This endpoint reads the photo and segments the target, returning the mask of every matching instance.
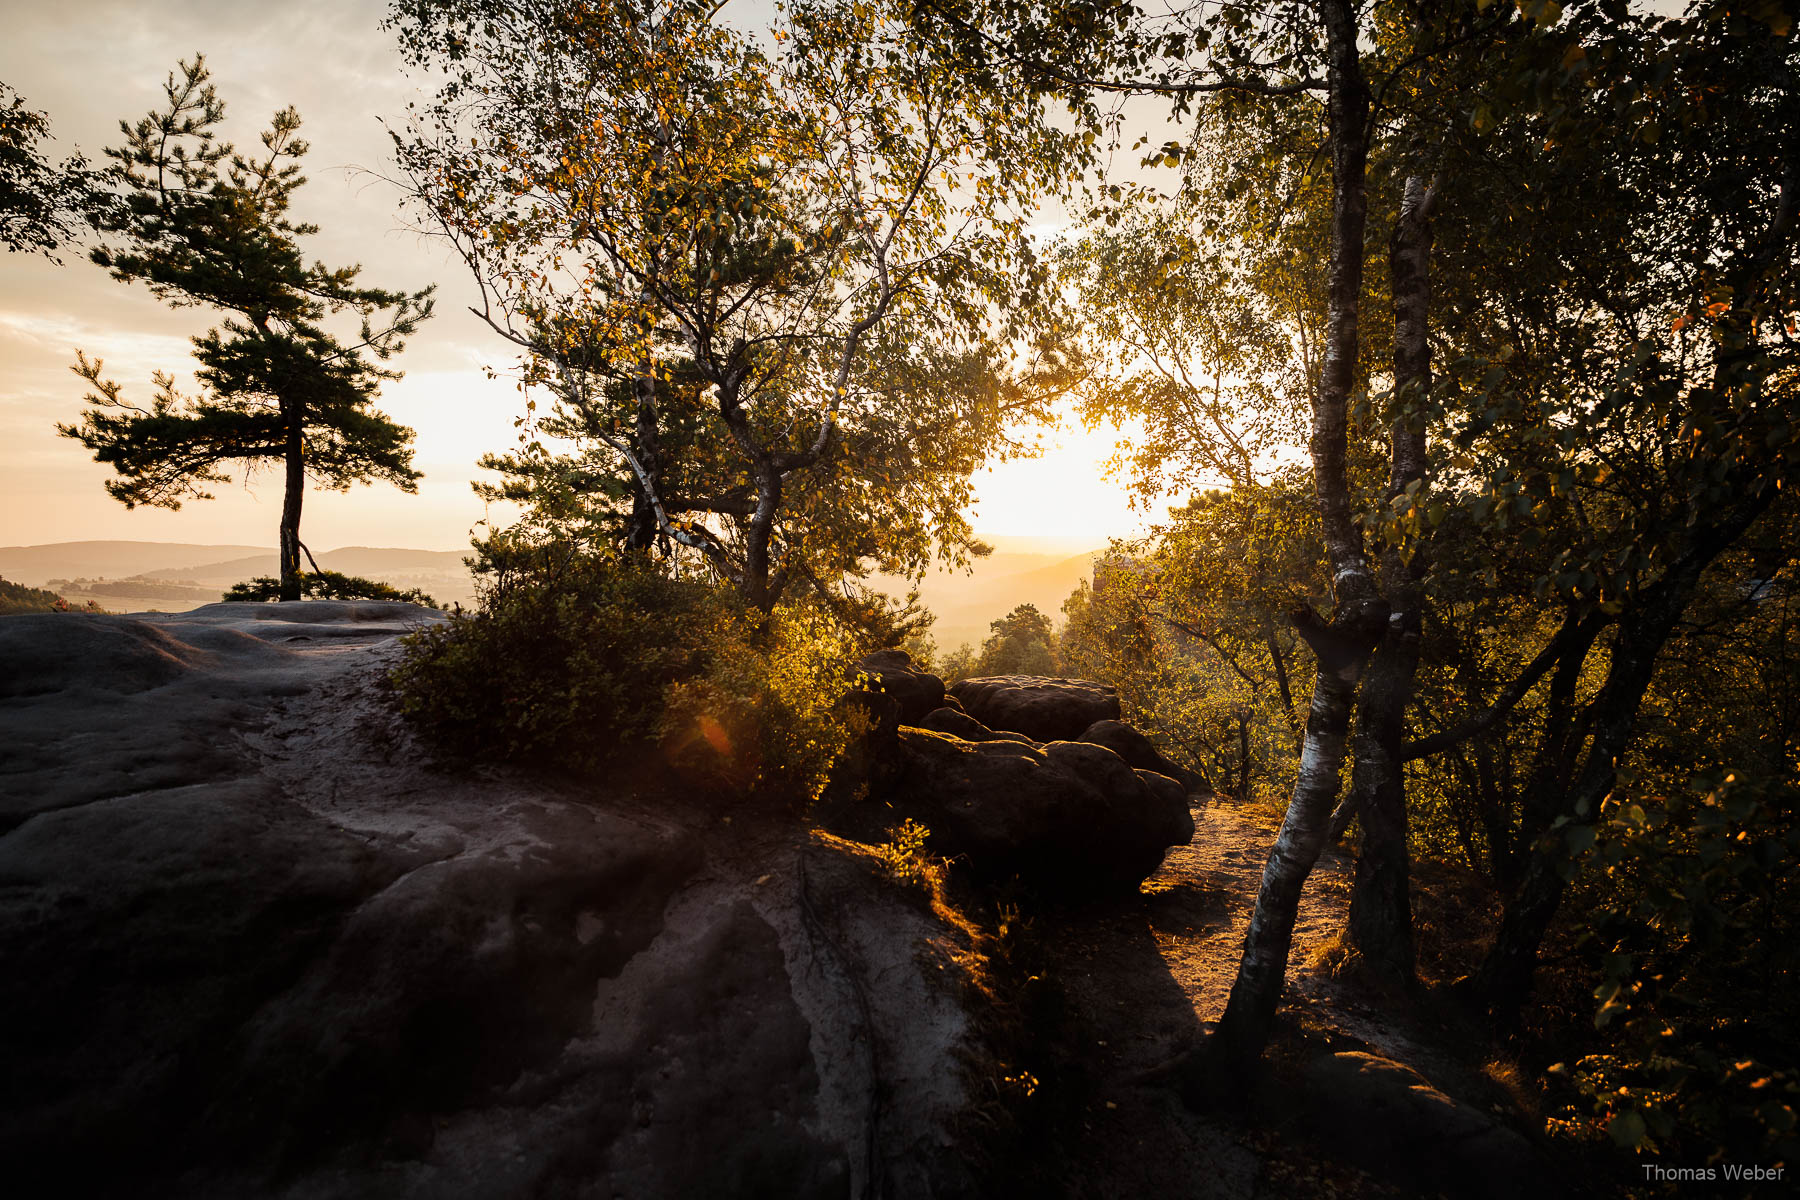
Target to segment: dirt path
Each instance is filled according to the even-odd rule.
[[[1169,1087],[1145,1086],[1136,1078],[1194,1046],[1221,1016],[1232,984],[1263,870],[1279,824],[1275,815],[1197,796],[1194,811],[1197,832],[1189,845],[1172,850],[1138,896],[1104,907],[1047,916],[1028,935],[1044,982],[1047,1038],[1041,1137],[1052,1154],[1044,1183],[1052,1193],[1080,1197],[1145,1196],[1242,1200],[1328,1191],[1367,1196],[1393,1194],[1362,1173],[1316,1159],[1225,1114],[1200,1116],[1186,1110]],[[1353,858],[1335,850],[1322,857],[1303,893],[1282,1009],[1284,1017],[1336,1045],[1368,1049],[1424,1069],[1432,1055],[1407,1033],[1404,1021],[1377,1009],[1313,968],[1313,959],[1343,928],[1353,871]]]
[[[1058,916],[1055,944],[1046,948],[1067,991],[1070,1017],[1096,1028],[1117,1027],[1097,1058],[1106,1076],[1125,1077],[1172,1057],[1220,1018],[1228,998],[1264,866],[1277,829],[1273,816],[1203,799],[1194,806],[1196,834],[1189,844],[1170,851],[1160,871],[1143,885],[1141,898],[1095,910]],[[1343,928],[1353,863],[1333,850],[1323,858],[1306,885],[1290,957],[1287,1005],[1315,1005],[1334,1001],[1336,989],[1308,967],[1313,955]]]

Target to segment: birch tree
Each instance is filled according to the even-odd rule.
[[[75,235],[79,226],[97,221],[110,206],[111,194],[101,185],[98,172],[91,169],[79,153],[57,164],[45,157],[42,143],[52,137],[48,115],[27,106],[26,100],[14,89],[0,80],[0,245],[10,252],[40,253],[54,260],[56,250]]]
[[[1323,319],[1309,347],[1305,321],[1296,322],[1295,357],[1310,363],[1310,426],[1306,449],[1330,585],[1328,613],[1302,603],[1289,618],[1317,661],[1294,789],[1263,879],[1228,1008],[1202,1059],[1242,1073],[1261,1055],[1279,1003],[1301,891],[1323,847],[1353,808],[1336,804],[1345,767],[1355,761],[1357,795],[1368,807],[1359,912],[1362,939],[1404,979],[1410,975],[1403,782],[1399,742],[1416,662],[1421,598],[1415,511],[1424,511],[1431,468],[1422,425],[1431,383],[1428,352],[1430,220],[1436,192],[1429,169],[1404,172],[1393,197],[1398,214],[1391,253],[1395,339],[1385,438],[1352,445],[1352,424],[1370,424],[1372,369],[1364,309],[1372,144],[1391,127],[1397,110],[1390,94],[1413,70],[1506,28],[1528,32],[1535,18],[1476,6],[1363,8],[1339,0],[1130,22],[1112,36],[1113,51],[1069,44],[1026,6],[971,10],[931,6],[961,54],[1013,54],[1074,95],[1162,94],[1179,115],[1205,105],[1211,122],[1252,122],[1266,108],[1316,113],[1324,125],[1308,164],[1277,180],[1282,196],[1261,198],[1269,226],[1237,225],[1246,241],[1269,237],[1325,167],[1331,183],[1324,203]],[[1226,452],[1210,457],[1244,475],[1245,455],[1231,453],[1236,429],[1213,418],[1206,438]],[[1358,480],[1370,474],[1372,452],[1384,458],[1386,483],[1371,496]],[[1290,147],[1251,145],[1241,157],[1257,167]],[[1243,179],[1228,179],[1221,200],[1251,206]],[[1151,159],[1179,161],[1189,148],[1173,142],[1152,152]]]
[[[934,540],[955,559],[972,544],[953,478],[999,443],[1004,415],[1056,393],[1056,364],[1017,355],[1015,317],[1046,281],[1026,228],[1037,198],[1062,188],[1083,144],[1046,124],[1027,94],[1001,70],[973,80],[938,63],[886,5],[795,3],[763,36],[729,25],[716,5],[608,0],[537,0],[496,16],[480,3],[398,3],[392,20],[411,59],[449,79],[400,144],[401,162],[426,213],[464,258],[481,290],[480,318],[525,355],[527,382],[554,382],[568,401],[592,408],[593,391],[629,379],[636,411],[631,420],[596,424],[590,436],[631,475],[642,520],[633,542],[663,539],[696,552],[752,605],[768,609],[796,582],[838,572],[846,555],[811,556],[810,542],[852,545],[887,569],[919,570]],[[679,372],[689,372],[706,409],[700,436],[720,464],[708,492],[683,491],[659,442]],[[936,490],[922,511],[897,502],[906,454],[940,429],[942,442],[973,454],[915,474]],[[975,368],[976,387],[913,387],[936,359]],[[873,508],[827,500],[841,486],[877,500]]]

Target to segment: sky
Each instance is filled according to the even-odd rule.
[[[309,0],[302,4],[246,3],[240,0],[0,0],[0,77],[51,120],[53,159],[79,151],[95,162],[120,139],[118,121],[137,118],[162,103],[161,83],[179,59],[203,52],[226,110],[225,137],[251,146],[273,112],[292,103],[302,115],[308,183],[295,197],[296,216],[322,228],[302,249],[332,266],[361,262],[363,283],[400,291],[438,284],[438,310],[396,362],[406,377],[383,388],[382,409],[417,432],[414,464],[426,475],[413,496],[386,485],[308,494],[301,532],[318,549],[354,544],[459,549],[483,520],[505,521],[470,492],[479,454],[512,446],[524,400],[511,382],[486,375],[513,365],[511,350],[468,311],[474,288],[445,246],[410,229],[396,189],[380,177],[392,164],[384,120],[397,126],[414,91],[389,35],[379,30],[383,0]],[[123,384],[127,398],[147,398],[153,371],[166,370],[191,391],[189,339],[215,322],[205,309],[170,310],[141,287],[114,281],[76,246],[65,249],[60,266],[40,257],[0,252],[0,546],[108,539],[273,545],[282,499],[274,473],[215,487],[214,500],[187,502],[180,510],[126,509],[103,490],[109,474],[78,442],[55,435],[55,422],[78,420],[87,385],[68,370],[78,349],[106,361],[106,375]],[[1049,436],[1044,457],[1007,463],[978,475],[974,525],[986,534],[1051,536],[1096,542],[1142,528],[1121,487],[1101,476],[1118,431],[1065,425]]]

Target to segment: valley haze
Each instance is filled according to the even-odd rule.
[[[225,589],[249,578],[277,573],[275,549],[253,545],[107,540],[0,547],[0,579],[57,591],[74,605],[92,601],[108,611],[185,612],[217,601]],[[985,538],[995,552],[972,562],[969,572],[935,569],[919,587],[922,602],[938,618],[929,631],[942,653],[966,643],[978,649],[989,632],[989,623],[1027,602],[1060,623],[1060,605],[1091,572],[1093,559],[1105,548],[1096,539],[992,535]],[[320,567],[427,592],[442,605],[474,605],[474,581],[464,561],[469,552],[352,545],[318,552]],[[883,593],[903,598],[911,586],[903,579],[879,577],[871,581]]]

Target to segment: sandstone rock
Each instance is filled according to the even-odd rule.
[[[1149,787],[1128,765],[1103,747],[1059,741],[1042,746],[1007,740],[976,742],[904,726],[898,735],[904,764],[889,804],[897,814],[918,819],[932,830],[931,847],[937,853],[964,860],[979,876],[996,879],[1018,875],[1047,894],[1075,897],[1130,891],[1157,869],[1168,847],[1191,839],[1194,825],[1180,787]]]
[[[1172,809],[1178,802],[1183,812],[1188,812],[1187,798],[1189,790],[1175,779],[1157,772],[1134,768],[1134,772],[1144,786],[1163,799],[1165,807]],[[1189,811],[1186,837],[1179,837],[1177,844],[1185,844],[1192,839],[1192,817]],[[1172,827],[1174,832],[1179,833],[1179,827]]]
[[[0,1156],[17,1195],[346,1196],[974,1196],[965,1065],[983,1052],[968,1006],[969,939],[889,879],[872,852],[794,829],[725,827],[704,796],[640,804],[596,779],[574,791],[507,771],[438,774],[382,705],[373,678],[418,612],[313,602],[153,620],[86,616],[26,630],[0,620],[0,650],[29,631],[40,668],[0,703],[0,780],[10,814],[0,833]],[[295,619],[321,636],[294,649]],[[39,739],[31,751],[14,753],[14,729]]]
[[[1107,795],[1133,798],[1134,789],[1143,789],[1144,801],[1131,803],[1135,827],[1130,836],[1136,844],[1157,846],[1154,857],[1136,882],[1154,871],[1167,847],[1190,842],[1194,833],[1194,824],[1184,791],[1172,780],[1161,778],[1153,785],[1145,779],[1146,772],[1138,771],[1104,747],[1079,741],[1046,742],[1042,751],[1052,762]]]
[[[1342,1052],[1318,1057],[1304,1069],[1304,1101],[1309,1128],[1332,1149],[1388,1177],[1404,1180],[1426,1191],[1503,1200],[1521,1196],[1554,1196],[1562,1194],[1538,1153],[1521,1135],[1438,1089],[1415,1070],[1393,1060],[1362,1052]]]
[[[915,725],[928,714],[944,705],[945,689],[942,678],[918,668],[904,650],[888,649],[870,654],[857,664],[855,670],[878,680],[882,692],[894,698],[898,707],[899,724]]]
[[[1075,740],[1105,746],[1134,767],[1142,771],[1151,771],[1175,780],[1187,790],[1202,790],[1204,781],[1196,774],[1177,765],[1160,753],[1144,734],[1136,729],[1119,721],[1110,719],[1096,722],[1090,726]]]
[[[1023,734],[990,729],[960,709],[952,709],[947,706],[933,711],[916,723],[916,727],[961,738],[968,741],[1013,741],[1035,744]]]
[[[1086,680],[1014,675],[971,678],[958,682],[950,689],[970,715],[992,729],[1022,733],[1037,741],[1074,740],[1097,721],[1118,719],[1121,714],[1115,688],[1108,685]]]

